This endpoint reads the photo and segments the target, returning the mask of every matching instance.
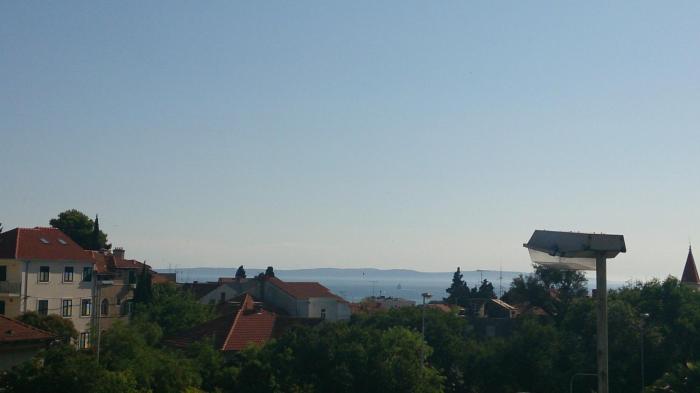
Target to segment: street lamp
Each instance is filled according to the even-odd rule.
[[[650,314],[648,313],[640,313],[640,349],[641,355],[640,359],[641,369],[641,392],[644,393],[645,381],[645,374],[644,351],[644,334],[645,320],[649,318]]]
[[[621,252],[626,252],[624,237],[620,235],[597,234],[536,230],[528,242],[524,245],[528,250],[533,263],[553,268],[568,270],[596,270],[597,306],[597,357],[598,379],[598,393],[609,393],[608,356],[607,288],[606,277],[606,259],[615,257]]]
[[[425,317],[426,299],[430,299],[433,295],[429,292],[426,292],[421,294],[423,302],[422,309],[422,336],[423,344],[421,347],[421,363],[422,367],[424,367],[425,359],[424,360],[425,354],[424,355],[425,339]]]

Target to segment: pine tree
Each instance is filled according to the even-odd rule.
[[[134,302],[139,303],[150,303],[152,299],[153,295],[152,288],[152,283],[150,271],[147,269],[147,265],[144,263],[141,273],[137,281],[136,287],[134,290]]]
[[[450,304],[465,305],[469,296],[469,289],[463,279],[463,275],[461,271],[460,267],[458,267],[456,272],[454,273],[452,283],[450,287],[445,291],[450,295],[443,300]]]
[[[264,274],[264,276],[268,278],[273,277],[275,277],[275,274],[272,266],[268,266]]]
[[[242,279],[246,278],[246,272],[242,264],[237,270],[235,274],[235,278],[238,279]]]

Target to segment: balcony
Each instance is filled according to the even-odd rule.
[[[18,282],[0,281],[0,295],[19,295],[21,291],[21,283]]]

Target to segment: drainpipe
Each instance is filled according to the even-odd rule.
[[[30,261],[25,259],[24,285],[23,309],[23,312],[27,313],[27,303],[28,295],[27,291],[28,283],[29,265]]]

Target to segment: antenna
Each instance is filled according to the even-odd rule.
[[[372,285],[372,297],[376,296],[375,295],[375,286],[377,282],[378,284],[378,281],[376,280],[369,280],[369,281]]]

